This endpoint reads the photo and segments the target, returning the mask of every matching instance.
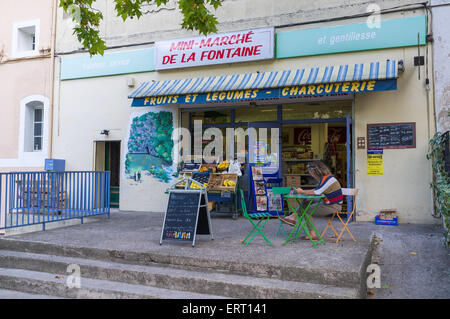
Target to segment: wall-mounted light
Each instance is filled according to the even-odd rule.
[[[430,89],[430,80],[427,78],[426,77],[425,83],[425,87],[428,92]]]
[[[398,71],[400,72],[404,72],[405,70],[404,62],[403,60],[399,60],[398,63]]]
[[[132,77],[127,77],[126,82],[127,82],[127,86],[130,87],[130,88],[135,86],[135,79]]]
[[[109,135],[109,130],[102,130],[100,134],[103,135],[109,136],[107,135]]]

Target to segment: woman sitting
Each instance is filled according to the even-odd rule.
[[[314,190],[305,190],[299,187],[295,189],[295,194],[312,195],[324,195],[323,202],[314,212],[314,216],[319,217],[323,217],[342,210],[343,196],[340,183],[331,173],[330,169],[321,161],[309,162],[307,168],[308,173],[316,180],[320,183]],[[314,231],[313,224],[313,218],[310,216],[310,223],[305,223],[313,240],[318,240],[318,234]],[[281,220],[289,225],[294,226],[297,220],[294,214],[292,214],[286,217],[282,217]],[[315,206],[314,202],[310,205],[309,210],[313,209]],[[305,235],[302,239],[308,239]]]

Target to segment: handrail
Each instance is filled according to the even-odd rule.
[[[99,215],[105,215],[110,216],[110,171],[104,171],[17,171],[15,172],[0,173],[0,229],[5,229],[40,224],[45,228],[45,223],[79,218],[83,222],[84,217]]]

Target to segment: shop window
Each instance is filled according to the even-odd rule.
[[[324,102],[303,103],[289,104],[283,105],[282,110],[282,116],[283,120],[291,120],[314,119],[321,119],[344,118],[352,113],[352,101],[322,101]]]
[[[191,113],[192,121],[192,122],[196,120],[200,120],[205,124],[216,124],[229,123],[231,120],[231,110],[221,110],[219,111],[215,111],[195,112]]]
[[[39,54],[39,20],[33,20],[35,21],[23,22],[14,24],[13,31],[13,57],[20,57],[31,56]]]
[[[277,121],[277,106],[269,106],[265,107],[257,106],[259,107],[244,108],[236,109],[235,114],[235,122],[240,123],[250,122],[269,121]]]

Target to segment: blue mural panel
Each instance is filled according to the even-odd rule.
[[[173,125],[173,116],[172,112],[166,111],[150,112],[133,118],[130,127],[130,134],[127,146],[128,150],[126,155],[125,164],[125,173],[128,178],[138,181],[142,178],[143,173],[150,175],[162,182],[169,182],[174,172],[172,155],[174,143],[172,139]]]

